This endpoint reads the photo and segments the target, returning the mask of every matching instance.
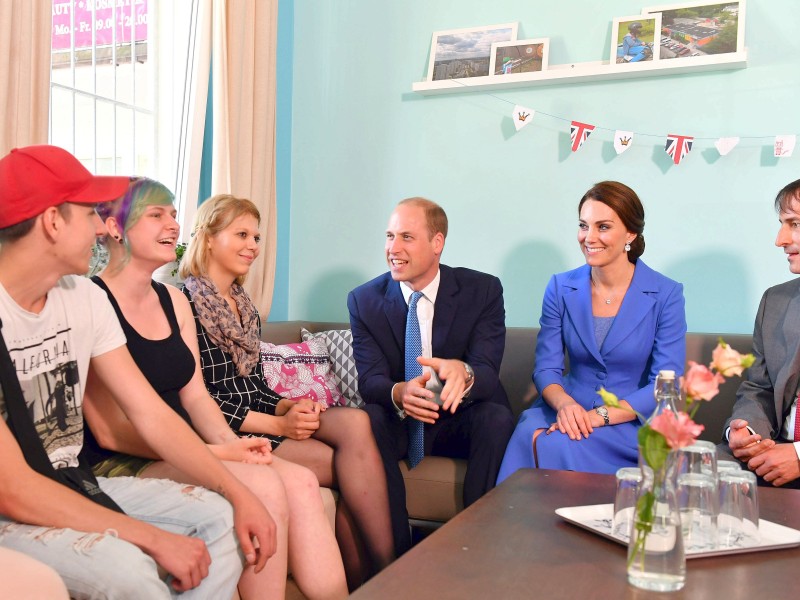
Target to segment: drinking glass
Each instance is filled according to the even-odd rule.
[[[677,482],[678,505],[680,514],[685,550],[705,551],[715,548],[717,543],[717,516],[718,512],[717,483],[716,478],[708,474],[691,472],[678,475]]]
[[[716,447],[713,443],[701,440],[698,440],[693,444],[678,450],[678,457],[677,472],[678,476],[685,473],[691,473],[704,474],[716,478],[717,474]]]
[[[434,397],[429,400],[441,406],[443,405],[443,401],[441,399],[441,393],[444,386],[434,370],[430,369],[431,376],[427,382],[425,388],[434,393]]]
[[[754,473],[744,470],[737,471],[723,471],[719,476],[719,503],[718,532],[719,546],[723,548],[733,548],[757,545],[759,541],[759,532],[758,499],[756,477]]]
[[[623,467],[616,472],[616,490],[612,523],[612,534],[628,541],[630,534],[631,523],[642,478],[641,469],[637,467]]]
[[[741,465],[738,461],[724,460],[717,460],[717,473],[720,474],[725,471],[741,471]]]

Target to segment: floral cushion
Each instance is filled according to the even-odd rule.
[[[303,328],[301,334],[303,341],[307,342],[313,340],[324,340],[330,357],[337,387],[349,407],[361,407],[364,403],[358,391],[358,376],[352,349],[352,334],[349,329],[331,330],[313,333]]]
[[[313,339],[303,343],[280,345],[262,342],[260,348],[261,360],[265,379],[270,388],[280,395],[293,399],[308,397],[327,407],[344,404],[343,398],[337,387],[331,368],[330,358],[324,340]]]

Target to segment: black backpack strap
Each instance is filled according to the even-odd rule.
[[[29,466],[40,474],[68,487],[99,504],[115,511],[123,512],[121,508],[101,490],[96,479],[90,470],[80,467],[73,467],[61,469],[54,469],[29,414],[22,390],[12,361],[1,331],[0,332],[0,382],[8,416],[8,426],[18,443]],[[0,321],[0,331],[2,328],[2,321]]]

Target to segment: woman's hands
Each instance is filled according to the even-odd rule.
[[[557,429],[562,433],[567,434],[571,440],[580,440],[584,437],[588,438],[589,434],[593,432],[590,414],[595,414],[594,411],[587,411],[574,401],[570,404],[567,404],[561,407],[557,412],[556,422],[552,424],[546,433],[549,434]]]
[[[291,439],[302,440],[309,438],[319,427],[319,415],[321,411],[321,405],[307,398],[303,398],[296,401],[291,401],[292,405],[288,409],[282,416],[283,422],[283,430],[282,435]]]
[[[600,427],[604,425],[604,419],[594,410],[586,410],[570,396],[560,386],[552,385],[545,389],[545,399],[548,403],[557,412],[556,421],[545,432],[549,434],[556,430],[569,436],[571,440],[580,440],[588,437],[593,432],[595,427]]]

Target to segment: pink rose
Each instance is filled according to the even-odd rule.
[[[706,400],[710,400],[719,393],[719,385],[726,380],[718,373],[714,373],[707,367],[692,361],[688,361],[689,368],[683,379],[683,389],[688,397],[694,400],[701,399]]]
[[[693,444],[704,429],[703,425],[696,424],[686,413],[680,412],[676,415],[669,410],[665,410],[663,413],[654,418],[650,425],[651,429],[664,436],[669,447],[673,449],[679,449]]]
[[[742,355],[724,342],[720,341],[712,353],[712,362],[711,366],[720,374],[727,376],[735,375],[740,376],[745,368]]]

